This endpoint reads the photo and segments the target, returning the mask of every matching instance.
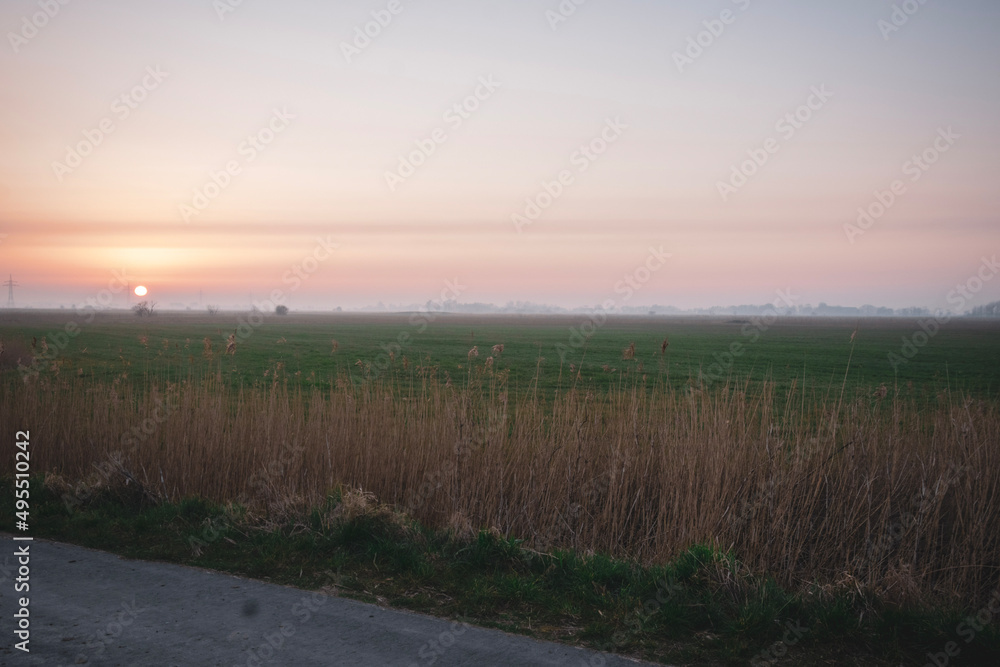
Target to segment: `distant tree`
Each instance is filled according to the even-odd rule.
[[[985,318],[995,318],[1000,317],[1000,301],[999,301],[972,308],[968,315],[972,317]]]
[[[285,316],[289,313],[289,308],[284,305],[278,305],[275,309],[276,315],[281,316]]]
[[[148,317],[154,315],[154,309],[156,304],[148,301],[143,301],[133,306],[132,310],[137,317]]]
[[[208,305],[207,307],[207,311],[209,315],[213,316],[217,315],[220,309],[219,306],[215,305]]]

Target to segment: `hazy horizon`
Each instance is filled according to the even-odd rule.
[[[599,302],[567,306],[529,301],[510,301],[503,303],[432,299],[424,303],[407,303],[381,302],[358,305],[332,305],[302,304],[289,310],[289,314],[385,314],[444,313],[458,315],[573,315],[606,312],[611,315],[634,316],[652,315],[657,317],[752,314],[754,308],[776,317],[890,317],[905,318],[932,315],[961,316],[970,314],[975,306],[990,306],[993,312],[1000,301],[969,304],[961,309],[935,308],[923,305],[912,305],[896,308],[870,303],[851,305],[824,302],[812,303],[796,298],[789,302],[781,297],[784,292],[770,301],[755,303],[723,303],[687,308],[681,308],[667,303],[641,303],[615,304],[609,308]],[[77,309],[86,313],[101,312],[130,314],[136,305],[143,303],[152,306],[153,313],[226,314],[244,314],[255,309],[271,316],[278,305],[288,305],[288,300],[274,301],[265,295],[249,294],[243,300],[223,301],[206,299],[203,294],[193,301],[161,301],[123,291],[102,290],[96,294],[111,293],[110,300],[102,303],[100,297],[67,302],[16,303],[13,308],[0,307],[0,316],[25,311],[55,312]]]
[[[157,6],[110,0],[65,4],[12,0],[0,6],[0,75],[0,276],[16,280],[16,304],[84,304],[125,274],[157,303],[244,305],[277,293],[292,310],[426,303],[451,290],[462,303],[525,301],[570,308],[610,302],[621,308],[660,304],[685,309],[772,302],[778,290],[794,293],[797,303],[963,310],[1000,299],[1000,283],[982,274],[997,253],[1000,203],[995,156],[1000,153],[999,5],[982,0],[818,4],[724,0],[673,7],[637,0],[618,3],[369,1],[329,5],[311,0],[277,3],[188,0]],[[980,281],[958,308],[955,289]]]

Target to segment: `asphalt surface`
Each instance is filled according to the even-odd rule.
[[[124,559],[112,554],[49,541],[16,542],[8,535],[2,535],[3,549],[0,562],[0,665],[122,665],[192,666],[197,665],[261,667],[275,665],[397,665],[404,667],[468,665],[535,665],[585,667],[612,667],[642,664],[621,657],[536,640],[408,612],[392,610],[326,594],[260,582],[184,566]],[[15,648],[20,597],[29,597],[30,654]],[[20,564],[15,552],[27,544],[30,552],[30,592],[15,592]]]

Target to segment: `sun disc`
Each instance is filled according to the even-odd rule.
[[[140,286],[135,287],[134,293],[138,296],[145,296],[147,293],[147,288],[144,286]]]

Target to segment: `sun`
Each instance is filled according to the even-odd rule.
[[[148,291],[146,287],[141,285],[135,288],[134,293],[138,296],[144,296],[146,295]]]

